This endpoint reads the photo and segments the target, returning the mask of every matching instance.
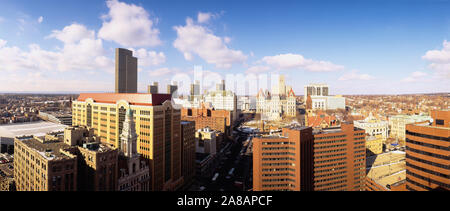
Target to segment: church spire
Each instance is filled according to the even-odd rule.
[[[120,136],[121,141],[121,145],[120,148],[122,153],[127,157],[133,157],[138,156],[137,149],[137,138],[138,136],[136,132],[134,119],[133,116],[133,111],[132,109],[128,109],[126,115],[125,121],[123,123],[123,128],[122,133]]]

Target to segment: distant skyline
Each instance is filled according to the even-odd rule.
[[[288,1],[246,0],[184,1],[180,0],[152,1],[85,0],[69,1],[44,0],[38,1],[14,0],[0,0],[0,93],[67,93],[90,92],[114,92],[114,49],[119,47],[133,50],[133,54],[138,58],[138,92],[146,92],[146,86],[158,80],[160,90],[164,92],[167,84],[176,73],[192,74],[195,65],[201,65],[206,72],[223,76],[227,74],[269,74],[274,73],[286,75],[286,85],[292,85],[296,95],[303,95],[305,85],[312,83],[328,83],[331,95],[439,93],[450,93],[450,11],[450,0],[336,1]]]

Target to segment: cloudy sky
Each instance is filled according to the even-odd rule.
[[[146,85],[159,80],[161,90],[177,74],[192,74],[195,65],[201,65],[206,72],[222,76],[229,74],[285,74],[287,85],[292,85],[296,94],[302,95],[304,86],[309,83],[329,83],[331,94],[388,94],[450,92],[450,11],[450,1],[445,0],[347,1],[281,1],[249,0],[245,1],[223,0],[206,1],[164,0],[129,1],[109,0],[57,0],[0,0],[0,92],[114,92],[114,49],[119,47],[133,50],[139,64],[139,92],[146,92]]]

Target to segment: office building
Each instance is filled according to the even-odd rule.
[[[277,190],[312,191],[340,191],[344,190],[353,191],[363,190],[365,178],[365,138],[364,130],[355,129],[352,124],[343,123],[340,128],[330,128],[314,130],[310,127],[291,126],[282,129],[282,134],[279,136],[255,137],[253,140],[253,189],[256,191]]]
[[[388,137],[388,130],[389,128],[388,121],[378,120],[377,119],[373,117],[372,113],[370,113],[368,117],[366,118],[367,119],[354,121],[354,123],[355,127],[359,128],[364,129],[366,133],[370,136],[374,136],[381,135],[382,139],[387,139]]]
[[[16,189],[19,191],[77,191],[77,172],[78,160],[76,155],[66,150],[71,147],[62,142],[59,137],[47,135],[42,137],[33,136],[23,137],[15,139],[14,164],[14,178],[16,185]]]
[[[203,128],[208,127],[213,130],[219,131],[227,135],[231,135],[231,127],[233,119],[231,111],[225,110],[216,110],[204,104],[203,103],[201,108],[181,108],[181,117],[183,121],[194,121],[196,130],[202,129]]]
[[[329,89],[328,85],[324,84],[311,84],[306,86],[305,87],[305,93],[304,98],[305,102],[307,102],[309,97],[311,98],[309,102],[312,110],[328,110],[345,109],[345,98],[340,95],[333,96],[329,96]]]
[[[111,145],[100,143],[100,138],[94,134],[94,130],[85,126],[73,126],[65,129],[64,134],[64,144],[71,147],[66,150],[77,157],[77,183],[78,187],[77,190],[82,191],[116,191],[118,186],[117,185],[118,175],[117,177],[118,167],[118,150],[113,148]]]
[[[431,116],[433,120],[432,124],[426,122],[424,123],[414,123],[406,125],[406,189],[413,191],[446,190],[450,190],[450,168],[449,170],[450,162],[450,110],[431,110]]]
[[[232,112],[233,119],[237,119],[237,96],[232,91],[226,90],[225,89],[225,83],[223,80],[221,84],[217,84],[216,90],[214,91],[210,91],[205,95],[204,96],[203,102],[208,103],[210,103],[215,110],[226,110]]]
[[[137,152],[149,161],[151,175],[150,190],[176,190],[183,182],[181,175],[181,141],[180,110],[176,109],[172,107],[171,98],[170,94],[118,94],[90,93],[83,93],[72,103],[73,125],[84,125],[94,128],[94,134],[100,137],[101,142],[111,144],[118,148],[122,147],[120,136],[124,127],[124,123],[127,109],[131,109],[136,112],[133,118],[136,124],[137,142]]]
[[[133,52],[127,49],[117,48],[115,58],[115,93],[137,93],[137,88],[138,74],[137,67],[138,65],[136,57],[133,57]]]
[[[175,81],[172,85],[170,84],[167,85],[167,93],[170,94],[173,98],[177,98],[178,96],[177,92],[178,88],[178,86],[176,82]]]
[[[185,188],[192,184],[194,181],[196,170],[196,150],[195,131],[196,133],[195,126],[195,122],[189,121],[181,121],[181,131],[182,138],[181,136],[182,150],[182,175],[184,179],[184,186]]]
[[[196,80],[194,84],[191,84],[190,95],[193,96],[197,96],[201,95],[200,84],[198,80]]]
[[[390,132],[389,137],[390,137],[396,140],[402,146],[406,145],[405,144],[406,132],[406,126],[407,124],[424,122],[431,122],[432,118],[430,116],[426,115],[408,115],[400,114],[402,115],[397,115],[389,117],[389,122]]]
[[[385,141],[385,140],[381,135],[378,135],[374,136],[366,136],[366,147],[368,155],[370,154],[371,155],[381,154],[383,151],[383,145]]]
[[[158,82],[154,82],[153,85],[148,85],[148,93],[151,94],[158,94]]]
[[[195,143],[196,153],[199,153],[210,154],[214,157],[217,153],[216,140],[217,132],[206,127],[195,132]]]

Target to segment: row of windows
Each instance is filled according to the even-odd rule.
[[[347,168],[345,167],[347,166],[343,166],[341,167],[329,169],[326,169],[314,171],[314,173],[322,173],[331,171],[335,171],[343,169]]]
[[[266,182],[295,182],[295,181],[294,179],[286,178],[281,178],[277,179],[264,179],[261,181]]]
[[[275,166],[286,165],[293,166],[296,164],[290,163],[263,163],[262,166]]]
[[[341,185],[333,187],[321,189],[318,191],[327,191],[339,189],[343,188],[347,186],[347,184],[342,184],[344,185]],[[340,181],[339,183],[341,183]]]
[[[407,162],[405,165],[418,170],[421,171],[431,174],[441,177],[448,179],[450,179],[450,175],[441,173],[440,172],[432,171],[433,170],[423,168]]]
[[[319,137],[315,137],[315,140],[330,139],[334,139],[346,137],[346,135],[340,135],[338,136],[329,136]]]
[[[445,141],[450,142],[450,137],[442,137],[429,135],[417,133],[408,131],[409,130],[406,130],[406,134],[409,135],[425,138],[430,139]]]
[[[315,154],[321,154],[328,153],[339,152],[346,151],[346,149],[344,148],[342,149],[337,149],[333,150],[323,151],[315,152]]]
[[[412,180],[407,177],[406,180],[408,182],[415,185],[427,190],[429,190],[429,191],[433,189],[429,187],[424,185]],[[408,190],[413,191],[418,191],[418,190],[411,188],[407,183],[406,187]]]
[[[344,160],[347,158],[345,157],[343,158],[332,159],[320,161],[315,161],[315,164],[327,163],[337,161]]]
[[[437,163],[430,161],[415,157],[410,155],[411,154],[406,154],[406,158],[407,158],[423,163],[434,166],[441,168],[448,169],[450,169],[450,166],[449,165],[445,165],[438,163]]]
[[[328,186],[338,184],[345,183],[348,181],[346,180],[338,180],[340,181],[336,181],[329,183],[328,183],[317,185],[314,186],[318,188],[321,187]],[[326,179],[320,180],[321,181],[320,182],[333,180],[342,179],[346,177],[347,176],[342,176],[333,178]],[[315,181],[318,182],[319,182],[319,181]]]
[[[319,145],[320,144],[324,144],[337,143],[341,143],[346,141],[346,139],[342,139],[338,140],[328,141],[319,142],[315,142],[315,144]]]
[[[406,138],[406,142],[408,143],[412,143],[413,144],[427,147],[437,149],[448,151],[450,151],[450,148],[448,147],[440,146],[432,144],[416,141]]]
[[[295,148],[293,147],[263,147],[262,150],[295,150]]]
[[[449,156],[446,156],[438,154],[427,152],[415,149],[408,146],[406,146],[406,150],[425,155],[438,158],[442,159],[449,160]]]
[[[335,154],[329,155],[319,156],[315,157],[315,159],[319,159],[326,158],[334,157],[343,156],[347,154],[345,153],[341,153],[339,154]]]
[[[319,178],[331,176],[339,175],[347,173],[347,171],[341,171],[343,172],[338,172],[327,174],[316,176],[315,177],[315,178]],[[321,180],[316,181],[319,182],[323,180]]]
[[[443,183],[438,181],[436,181],[430,178],[424,177],[420,175],[419,175],[407,170],[406,172],[408,176],[409,175],[417,178],[419,178],[430,183],[430,182],[438,185],[443,187],[450,188],[450,184]]]
[[[271,156],[275,155],[273,156],[282,155],[290,155],[294,156],[296,155],[295,153],[287,152],[281,152],[277,153],[262,153],[263,156]]]
[[[265,171],[295,171],[295,169],[287,168],[273,168],[271,169],[262,169],[263,173]]]
[[[295,185],[291,184],[271,184],[269,185],[264,185],[261,187],[284,187],[288,186],[291,187],[295,187]]]
[[[295,177],[295,175],[290,173],[280,173],[278,174],[262,174],[263,177],[270,177],[285,176],[290,176]]]
[[[262,158],[263,161],[277,161],[288,160],[295,161],[295,158],[285,157],[283,158]]]
[[[141,110],[140,113],[142,115],[146,115],[150,116],[151,115],[151,111],[149,111]]]
[[[328,148],[343,147],[347,145],[348,144],[335,144],[337,145],[322,146],[318,147],[314,147],[314,149],[321,149]]]
[[[357,145],[361,144],[365,144],[365,141],[360,141],[362,142],[356,142],[353,144]]]
[[[286,144],[295,145],[295,142],[263,142],[262,145],[281,145]]]
[[[335,166],[344,165],[347,163],[345,162],[338,162],[340,163],[336,163],[324,165],[315,167],[316,169],[328,167]]]
[[[361,145],[359,146],[355,146],[354,149],[366,148],[365,147],[365,145]]]
[[[354,151],[355,154],[363,153],[367,150],[360,150],[358,151]]]

